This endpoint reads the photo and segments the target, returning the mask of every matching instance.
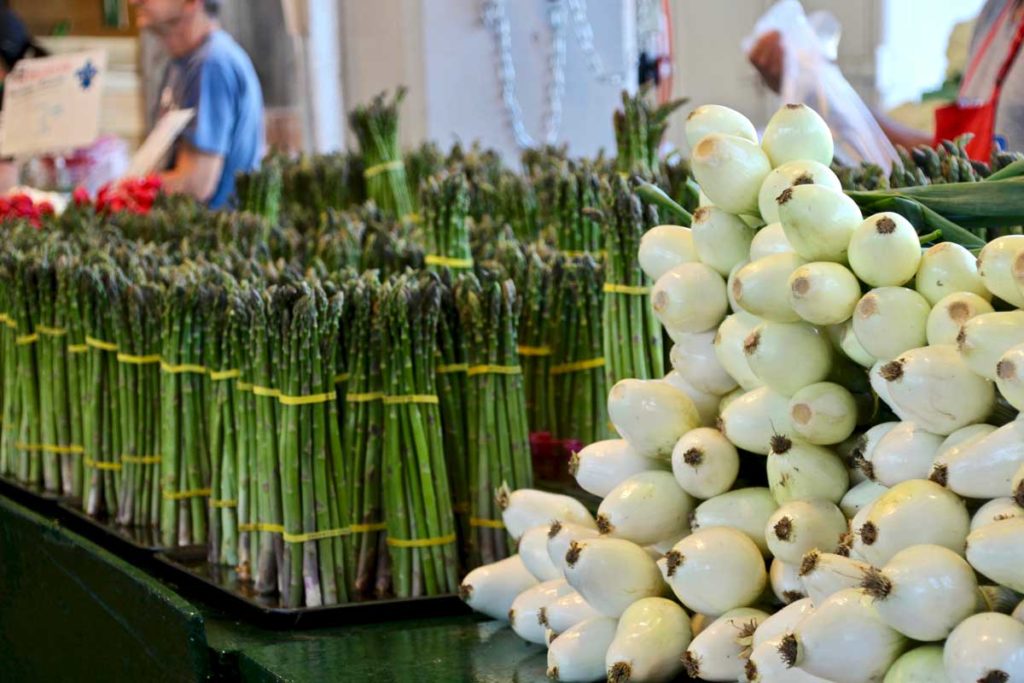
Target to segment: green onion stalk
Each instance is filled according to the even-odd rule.
[[[626,179],[614,178],[604,192],[605,211],[608,221],[605,233],[606,256],[604,295],[604,344],[607,376],[609,387],[626,378],[643,379],[661,378],[665,374],[664,353],[661,328],[649,304],[648,291],[653,283],[641,268],[637,256],[641,239],[647,228],[657,224],[657,211],[651,207],[645,207],[637,195],[630,191]]]
[[[440,284],[435,276],[408,274],[390,281],[384,288],[382,317],[384,322],[382,371],[385,379],[384,418],[384,514],[387,525],[394,594],[400,598],[453,593],[458,585],[457,540],[445,456],[435,377],[437,324],[440,311]]]
[[[550,345],[552,317],[550,311],[552,295],[552,269],[540,247],[534,247],[528,254],[519,325],[519,350],[526,395],[527,422],[532,433],[545,433],[549,435],[556,430],[548,394],[552,349]]]
[[[384,93],[379,94],[367,105],[359,105],[349,114],[349,123],[357,138],[364,162],[363,173],[366,185],[366,194],[385,214],[394,218],[402,218],[412,213],[414,203],[406,177],[405,165],[402,159],[398,136],[399,108],[406,92],[404,88],[399,88],[390,101],[386,101]]]
[[[456,293],[469,359],[467,411],[469,430],[468,445],[472,560],[476,563],[491,563],[515,553],[515,548],[501,524],[500,509],[496,500],[496,492],[503,487],[515,489],[532,487],[532,471],[524,383],[519,359],[517,333],[519,308],[515,287],[511,280],[500,281],[485,276],[483,282],[468,275],[459,281]]]

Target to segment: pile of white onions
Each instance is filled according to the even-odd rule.
[[[620,438],[591,444],[573,456],[573,470],[580,487],[603,500],[594,512],[567,496],[523,489],[505,497],[504,525],[519,542],[519,555],[469,573],[461,593],[472,608],[508,623],[524,640],[548,646],[548,676],[560,681],[667,681],[685,675],[709,681],[765,681],[1024,683],[1024,420],[1007,421],[1024,406],[1024,310],[1024,236],[1000,237],[976,257],[953,242],[922,249],[914,226],[895,212],[864,217],[829,168],[834,144],[824,120],[804,105],[787,105],[772,117],[760,142],[749,120],[724,106],[699,107],[686,122],[693,171],[706,199],[691,227],[657,226],[641,241],[640,262],[654,280],[650,305],[673,340],[672,371],[662,380],[623,380],[610,392],[608,414]]]

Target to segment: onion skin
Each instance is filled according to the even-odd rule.
[[[946,675],[943,660],[943,648],[939,645],[924,645],[904,653],[888,670],[882,683],[950,683],[950,679]]]
[[[761,610],[749,608],[739,608],[725,613],[713,622],[692,640],[683,657],[684,666],[689,677],[709,681],[735,681],[742,677],[744,666],[744,651],[748,648],[756,628],[769,615]]]
[[[673,368],[680,373],[687,382],[701,391],[721,396],[737,388],[737,383],[720,363],[716,355],[715,346],[716,331],[702,333],[688,334],[681,337],[671,349],[670,358]]]
[[[665,589],[659,569],[654,561],[643,548],[629,541],[602,537],[580,542],[571,546],[566,556],[566,579],[595,610],[606,616],[617,618],[634,602],[642,598],[660,596]]]
[[[972,517],[970,530],[972,533],[983,527],[996,522],[1011,518],[1024,518],[1024,508],[1011,497],[1004,497],[990,500],[979,508]]]
[[[552,564],[564,574],[565,570],[565,558],[568,551],[574,541],[578,542],[601,537],[595,525],[591,527],[568,523],[557,522],[550,525],[548,533],[547,550]]]
[[[541,609],[572,591],[571,587],[562,578],[538,584],[520,593],[513,602],[509,611],[509,622],[516,634],[528,642],[539,644],[546,644],[545,627],[538,617]]]
[[[777,198],[785,189],[800,184],[812,184],[824,186],[842,192],[841,182],[828,166],[813,160],[803,159],[788,162],[778,166],[765,178],[758,195],[758,205],[762,219],[768,224],[778,223],[779,219]]]
[[[701,263],[685,263],[666,272],[656,281],[651,293],[651,305],[658,320],[665,326],[678,332],[689,333],[705,332],[716,327],[728,313],[729,305],[724,277],[710,267]]]
[[[913,225],[901,215],[893,212],[884,212],[867,217],[853,232],[849,248],[850,266],[859,279],[872,287],[901,286],[913,279],[917,272],[922,258],[919,238]]]
[[[769,581],[774,595],[782,604],[787,605],[807,597],[804,591],[799,575],[799,565],[785,562],[776,557],[772,562],[769,569]]]
[[[811,160],[816,161],[827,167],[833,162],[834,143],[828,125],[816,111],[804,104],[786,104],[777,110],[766,125],[762,140],[762,146],[774,167],[798,160]]]
[[[547,657],[547,678],[557,681],[576,682],[583,683],[603,679],[605,675],[604,656],[615,636],[617,624],[615,619],[600,617],[582,622],[569,629],[550,642]]]
[[[702,139],[709,134],[716,133],[740,137],[756,144],[758,140],[756,129],[747,117],[735,110],[721,105],[707,104],[695,108],[688,116],[685,123],[685,133],[688,145],[691,149],[695,148]]]
[[[686,381],[676,370],[671,370],[661,381],[665,382],[690,398],[697,412],[699,420],[699,426],[713,426],[717,420],[721,398],[717,395],[704,392],[696,388]]]
[[[997,366],[1002,356],[1013,347],[1024,342],[1024,311],[1008,311],[982,314],[974,317],[964,323],[956,339],[957,349],[961,356],[972,371],[990,380],[997,380]]]
[[[952,683],[995,683],[1001,681],[1013,683],[1024,679],[1024,625],[1006,615],[995,613],[981,613],[967,618],[951,633],[945,644],[943,655],[946,673]]]
[[[926,322],[926,332],[928,344],[932,346],[939,345],[955,345],[962,326],[970,320],[977,316],[994,312],[993,307],[987,300],[971,292],[958,292],[946,296],[934,304]]]
[[[819,678],[807,673],[796,667],[789,667],[783,660],[778,649],[783,645],[781,636],[756,644],[744,668],[744,675],[738,680],[748,683],[829,683],[826,679]]]
[[[927,432],[911,422],[901,422],[882,437],[870,452],[865,453],[861,465],[866,474],[874,481],[888,487],[913,479],[926,479],[931,472],[934,460],[943,441],[943,437]]]
[[[803,588],[814,606],[821,605],[832,595],[842,590],[859,587],[861,575],[872,567],[858,560],[831,553],[812,550],[805,554],[800,565],[800,575]]]
[[[669,459],[675,444],[682,435],[700,425],[700,417],[691,399],[679,390],[659,380],[640,380],[626,379],[615,384],[608,397],[608,415],[616,430],[631,446],[637,454],[643,457]]]
[[[1024,409],[1024,344],[1020,344],[1007,350],[1000,359],[996,367],[996,383],[1000,393],[1011,405],[1019,411]]]
[[[1024,422],[1015,420],[978,439],[970,440],[955,450],[945,454],[936,460],[937,467],[933,470],[932,479],[941,483],[960,496],[987,499],[1014,495],[1013,479],[1019,468],[1024,465]]]
[[[778,197],[779,217],[788,240],[798,255],[809,261],[828,261],[845,263],[851,238],[856,228],[862,221],[862,216],[856,203],[843,193],[826,187],[814,185],[800,185],[788,189]]]
[[[759,319],[746,313],[729,315],[721,324],[716,332],[714,340],[714,349],[716,357],[719,363],[726,371],[746,392],[762,386],[761,382],[753,372],[750,367],[743,349],[743,344],[748,334],[760,323]]]
[[[831,345],[826,336],[821,334],[818,329],[805,323],[784,323],[764,322],[750,333],[744,343],[744,348],[750,368],[763,383],[778,393],[789,397],[805,387],[823,380],[828,376],[832,363]]]
[[[849,487],[849,476],[845,465],[835,453],[824,447],[777,435],[771,438],[772,449],[768,458],[767,469],[769,484],[772,494],[780,505],[793,501],[820,499],[835,503],[842,499]]]
[[[991,240],[981,251],[977,260],[977,269],[986,289],[993,295],[1018,308],[1024,307],[1024,297],[1013,275],[1014,263],[1024,250],[1024,235],[1008,235]]]
[[[967,539],[967,560],[975,570],[992,580],[1019,593],[1024,591],[1024,518],[1010,518],[983,526],[970,534]]]
[[[574,590],[545,607],[543,611],[544,624],[555,634],[559,634],[580,623],[589,619],[600,617],[601,615],[588,605],[579,593]]]
[[[623,481],[636,474],[648,471],[666,469],[664,462],[637,455],[624,439],[610,439],[596,442],[586,446],[573,456],[570,462],[570,471],[582,489],[596,496],[604,497]]]
[[[812,262],[804,265],[793,271],[788,281],[790,305],[803,320],[814,325],[833,325],[840,324],[851,318],[861,295],[860,285],[853,273],[841,264],[828,262]]]
[[[673,225],[659,225],[648,229],[643,236],[638,251],[638,262],[645,274],[655,281],[667,272],[680,265],[699,261],[690,228]]]
[[[721,615],[732,609],[749,605],[758,600],[767,583],[767,574],[761,553],[755,544],[742,532],[726,527],[715,527],[700,530],[681,540],[659,564],[672,590],[684,605],[694,611],[710,615]]]
[[[752,644],[755,648],[765,642],[780,638],[787,633],[792,632],[802,619],[813,610],[813,604],[810,598],[802,598],[783,607],[760,623],[754,635]]]
[[[519,538],[518,554],[527,568],[539,582],[544,582],[563,578],[562,571],[550,559],[547,549],[549,526],[545,525],[528,530]]]
[[[501,561],[474,569],[462,581],[459,591],[460,597],[474,610],[497,620],[507,621],[509,611],[515,598],[524,591],[538,584],[537,580],[529,571],[518,555],[514,555]]]
[[[739,469],[739,456],[735,447],[716,429],[700,428],[687,433],[681,437],[674,448],[672,458],[672,471],[679,486],[689,495],[702,499],[708,499],[726,492],[733,486]]]
[[[693,174],[701,188],[714,205],[732,214],[756,214],[758,194],[763,182],[772,169],[769,159],[756,143],[740,137],[712,133],[703,137],[692,150],[690,162]]]
[[[692,531],[722,526],[735,529],[743,533],[756,544],[763,554],[768,555],[768,548],[764,533],[767,520],[779,506],[768,488],[752,487],[730,491],[705,501],[696,508],[691,523]]]
[[[857,484],[851,488],[839,503],[840,508],[848,518],[854,517],[860,510],[874,502],[879,497],[887,491],[888,487],[882,485],[870,480],[866,480]]]
[[[927,341],[926,325],[932,307],[925,298],[913,290],[899,287],[883,287],[872,290],[859,300],[853,318],[853,329],[858,340],[867,353],[878,359],[892,359],[909,350],[924,346]]]
[[[793,431],[790,423],[787,398],[766,387],[762,387],[748,392],[734,400],[722,411],[719,427],[725,437],[738,448],[766,456],[771,451],[771,437],[776,434],[787,434]]]
[[[597,521],[599,530],[608,538],[621,538],[642,546],[677,539],[689,531],[688,516],[694,505],[694,501],[678,484],[672,473],[661,471],[650,471],[636,474],[626,479],[612,490],[602,501],[598,510]]]
[[[808,442],[817,445],[833,445],[844,441],[852,435],[856,427],[858,412],[856,400],[848,390],[840,385],[829,382],[821,382],[804,387],[794,394],[789,403],[791,422],[797,435]]]
[[[734,266],[748,258],[755,231],[749,227],[739,217],[726,212],[716,207],[700,207],[693,214],[692,235],[701,262],[711,267],[723,276],[728,276]]]
[[[847,520],[839,508],[825,500],[816,499],[807,501],[794,501],[781,505],[766,523],[765,534],[770,550],[776,558],[799,567],[806,552],[814,550],[832,550],[839,542],[841,537],[848,529]]]
[[[807,262],[795,253],[778,253],[758,259],[744,266],[735,274],[730,291],[733,298],[743,310],[755,316],[776,322],[798,322],[800,318],[793,308],[789,300],[789,278],[796,269]]]
[[[961,245],[950,242],[942,242],[926,250],[922,258],[915,281],[915,289],[933,305],[948,295],[959,292],[971,292],[987,300],[991,299],[991,295],[978,272],[978,261],[973,254]]]
[[[785,236],[781,223],[777,222],[772,222],[758,230],[751,243],[749,261],[752,262],[764,257],[780,253],[795,253]]]
[[[596,529],[596,522],[584,505],[574,498],[565,495],[550,493],[533,489],[521,489],[510,492],[504,488],[499,493],[499,502],[502,508],[502,520],[506,529],[512,538],[517,540],[528,530],[537,526],[549,525],[556,520],[590,527]]]
[[[608,679],[614,683],[631,680],[644,681],[668,681],[673,679],[683,670],[682,657],[693,637],[689,618],[678,604],[670,600],[655,597],[642,599],[627,608],[619,620],[615,636],[605,655],[605,662]]]

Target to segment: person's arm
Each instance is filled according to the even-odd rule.
[[[918,145],[926,145],[931,146],[933,142],[933,136],[925,132],[900,123],[872,107],[871,112],[885,134],[894,145],[901,145],[909,150]]]
[[[174,167],[161,175],[164,187],[170,194],[185,194],[191,196],[204,203],[209,201],[214,195],[224,168],[224,156],[200,151],[188,144],[183,144],[177,154]]]

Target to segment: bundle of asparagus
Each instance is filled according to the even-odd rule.
[[[474,564],[495,562],[515,551],[503,526],[495,492],[503,486],[514,489],[532,486],[532,478],[524,385],[518,354],[517,332],[519,309],[515,287],[511,280],[502,281],[485,275],[483,282],[468,274],[457,283],[456,294],[461,322],[465,333],[469,366],[467,400],[470,509],[471,557]]]
[[[406,178],[405,166],[401,154],[398,137],[399,107],[406,93],[405,88],[399,88],[391,100],[387,102],[383,93],[376,96],[370,104],[357,106],[349,115],[349,122],[358,140],[364,163],[363,175],[366,183],[366,196],[375,202],[380,209],[393,218],[402,218],[413,211],[413,201]]]
[[[236,178],[236,187],[237,205],[239,210],[261,216],[274,226],[278,223],[282,201],[282,161],[275,157],[270,157],[263,162],[258,170],[239,173]]]
[[[552,317],[549,311],[552,301],[552,269],[548,262],[550,255],[542,253],[543,246],[531,250],[528,256],[519,323],[519,348],[520,362],[523,368],[524,387],[526,398],[527,422],[532,433],[552,433],[555,429],[552,412],[553,404],[549,397],[549,373],[552,351],[549,341],[552,335]]]
[[[357,155],[336,153],[301,157],[293,162],[284,163],[282,173],[282,214],[297,224],[305,222],[314,223],[319,215],[328,210],[343,210],[362,202],[365,195],[362,174],[362,161]]]
[[[473,267],[467,220],[467,213],[469,209],[469,186],[464,173],[454,173],[431,178],[424,182],[421,192],[421,215],[426,252],[424,263],[428,268],[465,270]]]
[[[600,205],[600,178],[595,169],[586,164],[578,165],[570,161],[556,179],[556,205],[555,209],[556,243],[559,249],[571,256],[587,253],[596,254],[604,248],[602,230],[597,211]]]
[[[679,99],[655,106],[650,105],[649,88],[642,88],[637,94],[632,96],[624,90],[622,94],[622,109],[615,112],[613,118],[617,149],[616,169],[620,172],[630,174],[638,174],[648,178],[658,171],[658,152],[664,134],[668,127],[668,117],[685,103],[687,99]]]
[[[385,379],[384,414],[384,508],[391,559],[394,594],[399,597],[452,593],[458,586],[458,575],[455,527],[444,455],[435,375],[436,361],[434,353],[440,307],[440,284],[434,276],[408,274],[395,279],[386,286],[382,296],[382,315],[384,322],[382,371]]]

